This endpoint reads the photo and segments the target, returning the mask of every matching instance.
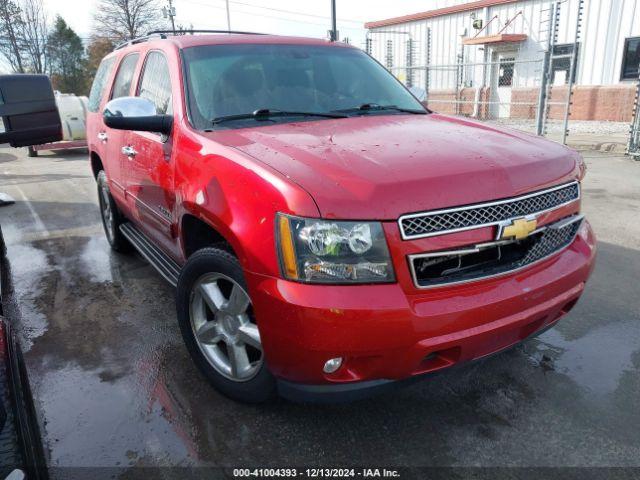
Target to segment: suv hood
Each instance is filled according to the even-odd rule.
[[[269,126],[212,132],[208,136],[218,142],[234,147],[279,171],[306,190],[315,200],[323,218],[394,220],[403,214],[493,200],[519,195],[572,180],[579,176],[577,154],[563,146],[531,135],[437,114],[424,115],[376,115],[337,119],[281,124]]]

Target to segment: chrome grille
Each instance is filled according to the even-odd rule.
[[[563,219],[551,225],[544,227],[524,240],[507,242],[499,241],[455,250],[409,255],[411,270],[415,285],[420,289],[480,280],[516,271],[529,266],[546,258],[569,246],[575,238],[582,223],[583,215],[574,215]],[[425,272],[431,269],[431,273]]]
[[[550,255],[560,249],[570,244],[577,233],[581,224],[580,220],[558,228],[547,228],[540,239],[533,245],[522,260],[519,261],[517,267],[523,267]]]
[[[404,240],[426,237],[487,226],[495,225],[504,220],[533,214],[537,214],[563,206],[580,198],[580,190],[578,182],[569,184],[519,197],[488,203],[402,216],[399,221],[402,235]]]

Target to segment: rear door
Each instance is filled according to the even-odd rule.
[[[102,138],[105,145],[106,156],[109,167],[107,174],[110,184],[110,189],[112,194],[120,206],[126,209],[125,184],[126,157],[122,154],[122,148],[125,144],[125,139],[128,132],[108,128],[103,124],[104,128]],[[139,58],[139,53],[131,53],[124,56],[120,62],[118,68],[111,91],[110,99],[113,99],[131,95],[133,80]]]
[[[149,132],[129,131],[126,135],[125,144],[133,149],[136,155],[126,157],[127,166],[125,184],[129,206],[145,232],[168,251],[172,251],[175,243],[172,226],[174,222],[175,193],[174,188],[174,165],[172,159],[172,137]],[[149,100],[155,105],[157,114],[173,115],[173,101],[171,77],[167,59],[164,52],[157,50],[152,50],[147,53],[139,80],[136,95]]]
[[[112,74],[118,58],[114,55],[104,59],[99,66],[92,85],[88,101],[86,131],[86,138],[91,152],[95,152],[103,161],[107,158],[107,142],[106,127],[104,124],[102,114],[103,101],[106,101],[106,93],[112,80]],[[108,178],[112,177],[111,165],[107,162],[103,162]]]

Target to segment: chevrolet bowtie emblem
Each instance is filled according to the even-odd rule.
[[[504,221],[499,224],[497,239],[502,240],[512,239],[519,240],[526,238],[537,229],[537,219],[534,217],[526,217],[524,218],[512,219]]]

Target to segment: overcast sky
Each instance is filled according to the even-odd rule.
[[[231,20],[232,29],[317,37],[325,37],[330,23],[330,0],[297,1],[293,0],[230,0]],[[444,3],[451,3],[451,0],[404,0],[400,1],[380,0],[337,0],[338,28],[342,38],[348,37],[359,46],[364,42],[363,22],[438,8]],[[211,29],[226,29],[225,0],[172,0],[177,13],[176,20],[178,24],[189,25],[193,24],[194,28]],[[92,16],[97,4],[97,0],[43,0],[52,19],[55,14],[60,14],[84,40],[90,35],[92,24]],[[168,4],[168,0],[157,0],[160,6]]]

